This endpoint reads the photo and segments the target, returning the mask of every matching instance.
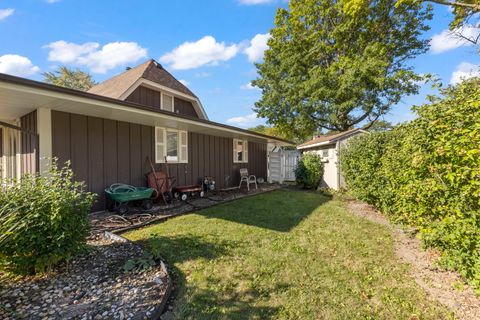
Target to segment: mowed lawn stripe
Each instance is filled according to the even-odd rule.
[[[351,215],[340,200],[333,200],[317,193],[287,190],[281,190],[231,202],[177,218],[126,234],[127,238],[140,242],[158,253],[171,265],[178,288],[174,312],[177,319],[417,319],[438,319],[451,318],[451,313],[429,299],[408,274],[408,266],[399,262],[395,257],[390,231],[385,227]]]

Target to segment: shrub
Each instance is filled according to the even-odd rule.
[[[16,273],[29,274],[37,272],[42,272],[63,260],[68,259],[83,249],[89,230],[88,214],[94,199],[94,195],[84,191],[84,183],[73,182],[73,173],[69,167],[59,169],[54,161],[47,175],[26,175],[18,181],[2,181],[2,185],[7,185],[0,194],[0,264],[2,268]]]
[[[442,253],[441,261],[444,266],[457,270],[479,290],[480,284],[480,78],[468,80],[457,86],[444,89],[442,98],[431,98],[431,103],[413,109],[419,117],[407,124],[398,127],[384,134],[369,134],[354,140],[341,153],[341,168],[349,190],[356,197],[375,205],[392,218],[417,228],[421,237],[426,245],[440,249]]]
[[[319,186],[323,176],[324,170],[323,164],[320,156],[314,153],[304,153],[301,157],[295,169],[295,175],[297,183],[301,185],[305,188],[311,189],[315,189]]]
[[[390,138],[390,132],[373,132],[369,134],[365,134],[355,137],[350,140],[348,148],[342,148],[340,152],[340,168],[346,178],[347,185],[353,196],[372,205],[379,206],[381,199],[381,193],[386,182],[381,173],[381,162],[385,149],[387,143]]]

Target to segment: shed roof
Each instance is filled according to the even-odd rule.
[[[353,129],[351,129],[343,132],[317,136],[311,140],[297,146],[297,149],[305,149],[312,148],[317,146],[330,144],[347,138],[355,134],[359,133],[366,132],[365,130],[357,128]]]

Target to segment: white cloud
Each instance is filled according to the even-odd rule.
[[[274,2],[274,0],[239,0],[239,3],[245,5],[250,5],[265,4]]]
[[[114,42],[106,44],[100,48],[100,44],[93,42],[89,42],[82,44],[71,43],[61,40],[43,46],[50,49],[48,60],[59,62],[66,64],[75,64],[85,66],[95,73],[104,73],[119,66],[138,61],[147,56],[147,49],[141,47],[135,42]]]
[[[479,77],[480,75],[480,65],[477,65],[466,62],[462,62],[461,64],[457,66],[456,70],[453,72],[450,80],[450,84],[455,85],[463,81],[464,80],[474,77]]]
[[[83,55],[86,55],[95,51],[100,45],[94,42],[89,42],[82,44],[77,44],[60,40],[49,44],[44,46],[44,48],[48,48],[50,49],[48,57],[48,61],[54,61],[64,63],[66,64],[71,63],[77,63],[79,58]]]
[[[234,117],[226,120],[227,123],[242,127],[251,127],[259,124],[263,122],[261,118],[257,118],[257,114],[255,113],[251,113],[251,114],[244,116]]]
[[[238,45],[235,44],[228,46],[223,42],[217,42],[213,36],[206,36],[195,42],[185,42],[170,52],[160,57],[160,62],[170,64],[171,69],[182,70],[197,68],[206,65],[216,65],[221,61],[226,61],[234,57],[239,51]]]
[[[186,80],[182,79],[180,80],[179,81],[179,82],[186,86],[187,86],[191,83]]]
[[[248,90],[261,90],[257,87],[253,86],[251,82],[248,83],[240,86],[241,89]]]
[[[258,34],[253,37],[250,41],[250,43],[248,47],[243,50],[243,54],[244,53],[248,56],[248,60],[251,62],[256,62],[262,59],[263,59],[264,52],[268,47],[267,42],[270,37],[270,36],[269,32],[265,34]]]
[[[13,75],[18,76],[27,76],[39,72],[40,70],[38,66],[34,66],[31,61],[27,58],[19,55],[11,54],[7,54],[0,57],[0,73],[4,73]]]
[[[471,39],[476,39],[480,32],[480,29],[473,26],[464,26],[462,29],[458,29],[453,32],[447,29],[438,34],[435,34],[430,41],[431,48],[430,49],[434,54],[438,54],[464,46],[470,46],[474,44],[458,36],[458,33],[462,34],[465,37]]]
[[[60,2],[62,0],[46,0],[47,3],[51,4]]]
[[[5,19],[10,16],[14,14],[15,9],[11,8],[6,8],[8,9],[0,9],[0,21]]]

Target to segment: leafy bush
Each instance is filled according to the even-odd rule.
[[[94,199],[94,195],[84,191],[84,184],[73,181],[73,173],[69,167],[59,169],[54,161],[47,175],[27,175],[17,181],[0,181],[4,186],[0,195],[0,267],[13,272],[27,274],[44,271],[61,261],[69,258],[84,248],[86,238],[89,232],[88,214]]]
[[[433,97],[430,104],[414,108],[419,118],[388,132],[365,135],[352,141],[346,149],[341,152],[341,168],[350,192],[360,199],[375,205],[392,218],[417,228],[426,245],[438,248],[442,251],[441,261],[446,267],[456,269],[480,291],[480,79],[470,79],[455,87],[451,87],[443,90],[444,98]]]
[[[295,175],[297,183],[302,185],[306,188],[311,189],[316,189],[320,184],[324,171],[323,163],[321,161],[321,157],[314,153],[304,153],[301,157],[295,169]]]

